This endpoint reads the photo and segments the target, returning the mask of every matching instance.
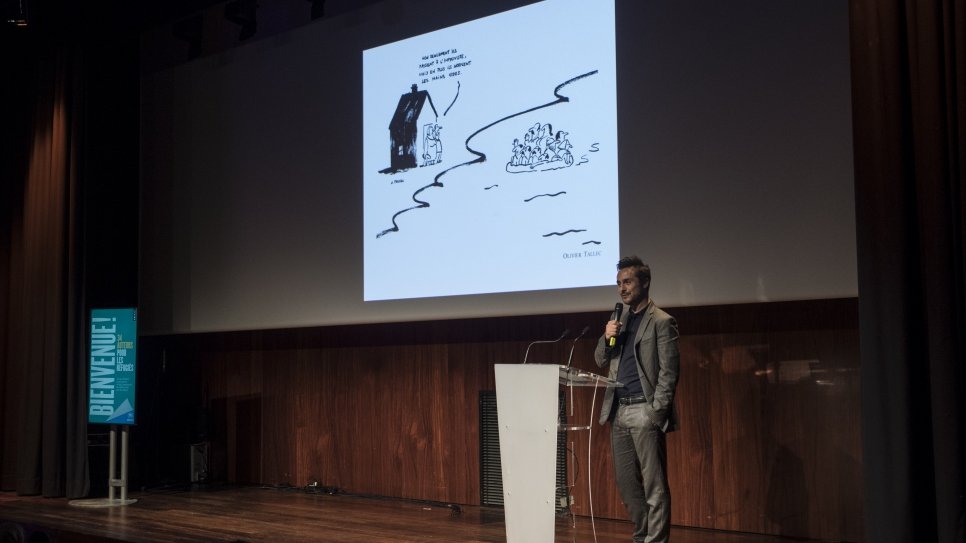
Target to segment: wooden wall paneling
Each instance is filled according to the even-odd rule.
[[[480,342],[452,343],[448,345],[449,364],[453,371],[450,398],[452,409],[462,411],[462,417],[452,419],[447,434],[456,440],[452,456],[454,476],[452,500],[464,499],[466,504],[477,505],[481,504],[479,403],[480,391],[495,391],[494,365],[512,359],[518,359],[519,342],[494,343]]]
[[[306,418],[311,416],[312,407],[305,395],[305,388],[318,387],[320,372],[308,361],[317,357],[317,352],[309,349],[295,351],[291,356],[273,357],[266,367],[261,367],[262,435],[262,483],[277,486],[303,486],[310,482],[299,479],[297,466],[305,453],[311,448],[304,438]],[[213,377],[218,378],[217,372]]]
[[[820,461],[817,467],[826,477],[816,489],[815,495],[820,499],[815,500],[818,510],[813,517],[822,521],[820,532],[853,541],[861,541],[864,529],[863,489],[861,380],[859,338],[857,332],[835,330],[820,354],[821,359],[827,361],[826,368],[833,372],[822,377],[831,384],[823,388],[824,394],[829,400],[820,404],[823,408],[823,416],[815,435],[825,434],[824,428],[833,429],[824,442],[828,448],[827,461]],[[830,495],[836,495],[835,505],[820,497]],[[833,469],[824,469],[824,465],[829,465]]]
[[[326,397],[325,386],[327,374],[320,350],[302,344],[296,339],[293,351],[287,355],[267,359],[262,369],[263,377],[262,399],[265,418],[263,424],[264,448],[271,451],[272,458],[265,456],[263,463],[263,472],[266,480],[279,485],[302,487],[312,484],[324,486],[323,467],[315,460],[318,437],[326,417],[330,415],[323,404]]]
[[[763,529],[765,455],[759,437],[765,429],[762,419],[761,395],[757,389],[759,383],[754,374],[756,359],[766,347],[758,337],[749,336],[743,341],[728,337],[709,338],[713,343],[709,378],[710,382],[712,403],[708,416],[712,430],[715,517],[714,528],[762,533]]]
[[[300,362],[298,370],[286,376],[294,381],[285,385],[298,391],[296,411],[293,415],[297,423],[296,431],[302,448],[295,452],[299,460],[296,469],[299,485],[315,482],[316,476],[320,485],[343,489],[350,488],[355,456],[350,447],[358,444],[355,435],[363,433],[365,428],[356,428],[356,409],[365,407],[353,405],[353,394],[362,380],[355,370],[363,365],[367,354],[366,350],[347,348],[317,349],[312,357]],[[302,379],[308,374],[311,379]]]
[[[485,349],[478,344],[448,344],[447,349],[448,380],[446,384],[444,409],[455,411],[459,416],[447,417],[443,432],[438,438],[445,442],[448,449],[446,458],[448,475],[448,487],[446,495],[437,500],[476,505],[480,505],[480,463],[479,392],[486,389],[494,379]]]
[[[714,480],[713,476],[714,456],[711,419],[709,415],[712,411],[712,355],[708,349],[708,342],[703,342],[684,337],[679,342],[681,361],[681,370],[675,402],[680,422],[680,429],[668,435],[668,468],[672,499],[672,524],[705,528],[714,528]]]
[[[231,449],[236,452],[231,457],[235,461],[230,465],[229,480],[239,483],[252,484],[259,484],[262,480],[262,395],[252,395],[252,396],[236,398],[233,404],[235,412],[234,437],[235,444]]]
[[[160,380],[165,390],[187,396],[172,421],[192,418],[186,414],[205,405],[215,422],[210,438],[222,446],[222,480],[301,486],[313,482],[355,493],[469,504],[479,504],[479,392],[494,389],[493,364],[520,362],[531,338],[553,339],[564,327],[576,331],[589,324],[592,331],[576,345],[573,365],[597,372],[592,353],[607,312],[596,313],[211,334],[150,338],[141,345],[154,353],[143,358],[156,361],[167,348],[170,378]],[[673,522],[679,525],[830,539],[861,540],[861,458],[857,334],[854,299],[672,309],[681,326],[682,376],[676,393],[682,428],[668,437]],[[613,480],[608,427],[596,425],[602,390],[593,414],[593,433],[573,433],[569,470],[579,470],[573,490],[575,514],[590,514],[587,474],[593,482],[593,511],[599,518],[627,518]],[[533,346],[528,363],[565,363],[573,341],[566,339],[557,344]],[[592,396],[591,388],[574,393],[574,418],[586,421]],[[172,423],[162,427],[171,442],[179,441]]]
[[[382,421],[375,419],[379,408],[388,398],[384,395],[391,392],[377,389],[378,355],[373,348],[358,347],[324,350],[323,359],[326,365],[322,392],[327,395],[326,410],[318,420],[329,436],[329,455],[315,458],[316,462],[328,467],[324,483],[349,492],[365,494],[373,493],[386,475],[381,463],[384,458],[375,454],[377,443],[373,431]]]
[[[140,348],[138,354],[138,380],[136,384],[137,424],[131,431],[130,466],[130,488],[135,489],[144,486],[154,486],[172,480],[177,466],[172,466],[170,460],[177,456],[177,449],[173,442],[171,429],[174,425],[170,421],[173,412],[177,411],[177,403],[187,398],[193,399],[198,393],[193,390],[178,394],[170,392],[167,354],[160,350]],[[107,465],[90,447],[90,469],[92,480],[92,496],[107,495]],[[107,426],[88,426],[88,434],[104,433],[108,431]],[[184,471],[177,474],[182,476],[188,471],[186,459]]]
[[[849,532],[843,513],[851,508],[841,500],[850,493],[846,489],[860,487],[860,469],[842,464],[851,454],[842,454],[842,447],[849,443],[845,436],[859,433],[858,420],[844,415],[859,410],[859,394],[857,376],[857,337],[841,338],[833,331],[813,331],[806,333],[770,333],[768,357],[765,366],[757,371],[763,374],[762,384],[764,413],[768,421],[765,432],[759,437],[767,454],[765,517],[765,531],[784,535],[841,538],[854,537],[856,532]],[[850,452],[860,456],[859,448]]]
[[[761,376],[760,389],[762,414],[766,423],[758,438],[765,456],[764,471],[761,476],[765,487],[763,496],[763,531],[792,536],[809,534],[810,511],[808,505],[811,486],[805,477],[809,466],[824,469],[815,465],[816,456],[823,444],[815,443],[817,415],[821,409],[814,392],[816,386],[811,376],[811,366],[816,354],[803,340],[810,343],[818,333],[810,333],[808,339],[791,335],[784,337],[774,334],[769,335],[764,359],[755,368]]]
[[[445,445],[440,438],[443,415],[452,416],[456,411],[443,412],[444,395],[445,347],[435,346],[411,346],[384,349],[384,375],[377,385],[377,396],[367,400],[376,404],[373,427],[377,437],[385,436],[385,443],[378,443],[373,454],[385,461],[384,484],[372,490],[376,494],[436,500],[441,496],[440,488],[446,485],[443,463]],[[360,474],[360,482],[367,477]]]
[[[811,331],[803,332],[733,335],[726,338],[690,338],[722,345],[712,349],[718,370],[713,377],[710,410],[714,472],[713,483],[715,528],[795,536],[833,539],[856,537],[859,522],[846,519],[859,508],[860,470],[848,459],[861,457],[856,440],[846,437],[859,434],[858,418],[842,415],[858,412],[858,387],[857,374],[857,335],[841,338],[833,331]],[[836,367],[835,358],[851,361],[852,368]]]
[[[761,438],[771,449],[771,464],[767,477],[769,487],[766,514],[768,532],[788,535],[857,540],[861,534],[861,487],[860,398],[857,334],[845,334],[832,330],[807,333],[776,333],[771,335],[771,356],[768,363],[765,400],[773,419],[770,426],[774,430]]]
[[[262,386],[261,375],[266,356],[266,351],[256,349],[247,351],[231,350],[224,353],[221,370],[224,374],[227,406],[226,442],[228,451],[227,462],[227,481],[234,483],[259,483],[261,475],[261,461],[262,421],[261,410]],[[276,351],[272,351],[271,356],[281,355]]]
[[[201,365],[195,363],[195,354],[188,345],[177,339],[162,343],[148,339],[139,345],[139,361],[137,391],[137,425],[131,430],[131,488],[159,486],[186,482],[189,472],[189,444],[198,440],[206,416],[200,411],[203,379]]]
[[[349,492],[440,500],[449,500],[453,491],[462,496],[469,496],[465,483],[467,469],[478,472],[478,448],[471,439],[454,439],[455,433],[475,435],[477,417],[475,401],[467,405],[465,387],[469,383],[475,396],[478,384],[474,369],[459,361],[450,360],[446,346],[416,347],[404,346],[317,350],[300,362],[296,370],[289,372],[272,371],[267,395],[274,406],[265,411],[296,421],[291,435],[296,436],[296,465],[293,484],[300,486],[316,480],[322,485],[337,487]],[[281,406],[287,391],[295,391],[291,400],[298,406],[293,412]],[[266,442],[284,444],[287,440],[268,428]],[[270,456],[287,456],[284,450]],[[273,427],[285,428],[284,420]]]
[[[821,454],[824,450],[824,443],[817,443],[814,431],[820,406],[815,404],[808,383],[799,382],[775,386],[768,383],[763,406],[769,419],[766,433],[759,437],[767,456],[763,478],[765,488],[763,513],[764,521],[763,530],[783,535],[800,536],[810,533],[811,524],[814,518],[809,506],[811,494],[817,490],[813,483],[821,479],[820,472],[809,474],[810,469],[824,470]]]
[[[211,481],[228,481],[228,427],[229,423],[226,384],[227,380],[223,370],[227,363],[223,354],[216,351],[204,352],[199,350],[191,354],[202,373],[202,390],[200,395],[194,397],[202,414],[200,424],[206,427],[196,435],[194,440],[207,440],[209,444],[208,474]]]

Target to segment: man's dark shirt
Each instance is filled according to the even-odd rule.
[[[615,398],[643,395],[643,389],[638,373],[634,341],[639,327],[643,318],[643,310],[638,313],[630,312],[623,331],[623,345],[617,380],[626,386],[616,388]]]

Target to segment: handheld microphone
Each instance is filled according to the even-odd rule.
[[[531,347],[536,344],[542,344],[555,343],[560,341],[569,333],[569,329],[565,329],[561,335],[557,339],[553,340],[541,340],[535,341],[529,344],[525,353],[524,361],[521,363],[526,364],[528,354]]]
[[[567,363],[566,367],[570,368],[575,347],[578,340],[582,337],[590,330],[590,326],[586,326],[581,332],[574,340],[569,354]]]
[[[623,306],[622,302],[615,304],[615,316],[614,320],[619,322],[622,314]],[[613,348],[616,344],[616,335],[609,339],[608,347]]]

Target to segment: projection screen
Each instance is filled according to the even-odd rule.
[[[652,298],[665,307],[857,296],[846,1],[637,2],[632,0],[457,3],[436,0],[392,0],[309,24],[284,34],[142,76],[140,322],[142,333],[192,332],[607,310],[615,303],[615,263],[622,254],[638,254],[653,268]]]

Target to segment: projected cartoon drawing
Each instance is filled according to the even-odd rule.
[[[373,48],[363,52],[363,145],[364,301],[601,285],[613,282],[610,261],[618,259],[616,76],[613,0],[549,0]],[[554,56],[566,62],[514,62],[515,57],[534,43],[555,43]],[[474,270],[470,280],[453,273],[453,269]],[[541,269],[540,275],[521,271]]]
[[[424,161],[423,165],[428,166],[440,163],[442,154],[442,144],[439,131],[443,127],[434,123],[424,125],[423,132],[423,153],[422,157]]]
[[[510,173],[521,173],[551,170],[568,167],[574,164],[574,159],[570,149],[573,147],[568,138],[569,133],[559,129],[555,134],[550,123],[542,124],[538,122],[527,130],[521,143],[520,138],[515,138],[513,142],[510,161],[506,165],[506,171]]]
[[[390,166],[379,173],[394,173],[416,167],[418,154],[423,160],[424,165],[437,163],[441,161],[442,146],[439,137],[438,113],[427,90],[418,90],[417,84],[412,84],[410,92],[401,95],[389,125],[390,139]],[[422,141],[422,153],[417,154],[417,141]]]
[[[544,124],[537,122],[523,135],[524,141],[514,140],[514,156],[505,168],[510,173],[551,170],[568,167],[573,164],[573,157],[569,150],[573,147],[568,138],[568,133],[561,130],[554,134],[550,123]],[[571,98],[559,93],[565,88],[579,81],[597,74],[597,69],[568,79],[555,87],[553,92],[555,100],[502,117],[476,130],[465,139],[465,149],[477,158],[450,167],[437,174],[431,183],[421,187],[412,193],[411,200],[417,204],[396,211],[391,218],[392,226],[379,232],[375,237],[380,238],[390,233],[399,231],[397,219],[400,215],[418,209],[430,207],[430,203],[419,198],[421,193],[430,188],[440,188],[444,186],[441,179],[453,169],[486,163],[487,155],[471,146],[470,142],[479,135],[511,119],[529,114],[537,110],[569,103]],[[416,85],[412,85],[413,92],[403,95],[393,120],[394,124],[399,117],[406,118],[400,111],[409,111],[414,117],[420,109],[408,104],[420,104],[428,99],[428,93],[416,90]],[[427,152],[423,156],[427,164],[435,164],[441,151],[441,144],[438,140],[440,128],[434,123],[425,125],[423,130],[427,143],[425,149],[434,149],[436,159]],[[398,130],[404,136],[403,144],[409,143],[409,132]],[[553,233],[557,235],[586,231],[582,229],[570,229],[563,233]],[[396,173],[400,169],[386,169],[379,173]],[[401,161],[401,153],[392,155]],[[420,98],[420,93],[425,93],[425,98]],[[405,164],[415,163],[415,158]],[[407,169],[413,166],[407,166],[401,169]],[[515,159],[516,164],[511,166]]]

